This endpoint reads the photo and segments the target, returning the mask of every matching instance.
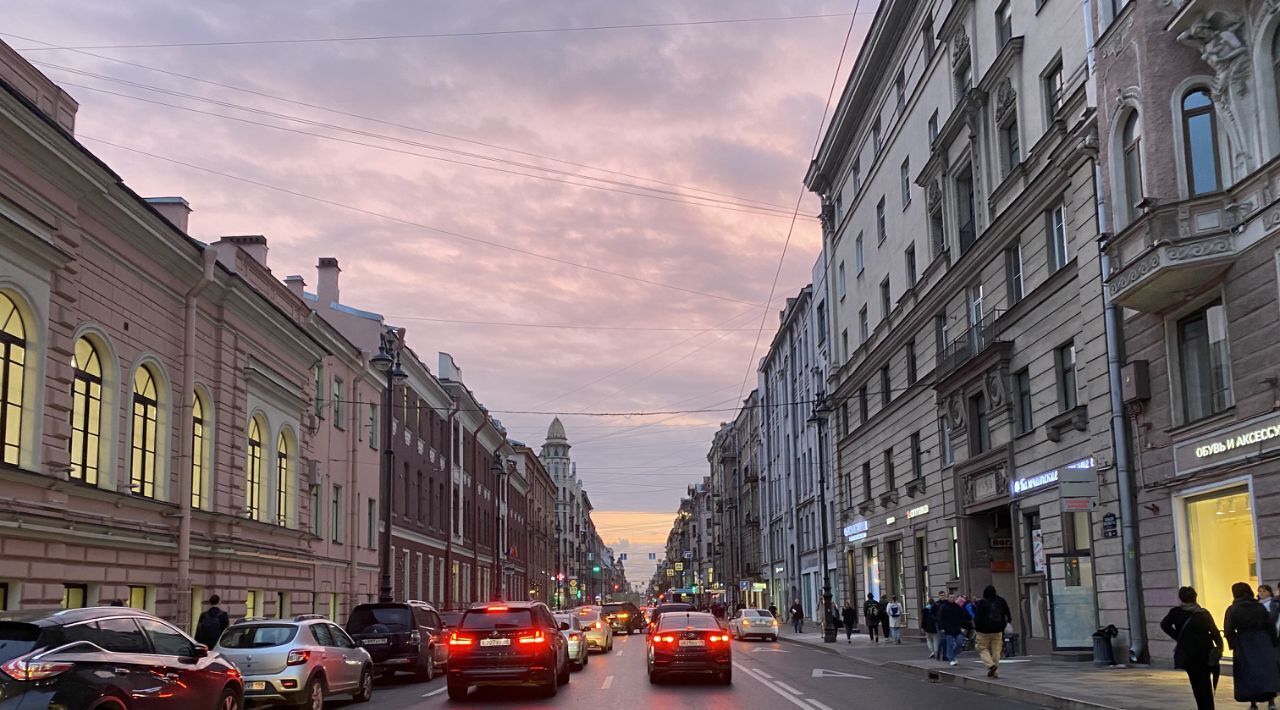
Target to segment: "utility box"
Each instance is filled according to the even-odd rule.
[[[1124,403],[1129,404],[1148,400],[1150,396],[1150,384],[1148,370],[1148,362],[1144,360],[1135,360],[1125,365],[1121,370],[1122,388],[1122,398]]]

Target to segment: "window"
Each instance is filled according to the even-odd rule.
[[[945,223],[941,204],[940,202],[931,209],[929,217],[929,228],[930,240],[933,251],[932,255],[935,258],[942,256],[947,250],[945,231]]]
[[[864,500],[868,501],[872,499],[872,487],[871,462],[864,462],[862,465],[862,484],[864,495]]]
[[[968,299],[968,305],[969,327],[981,325],[983,317],[984,286],[980,283],[970,286],[967,291]]]
[[[855,273],[860,276],[863,273],[865,265],[864,254],[864,242],[863,233],[859,232],[855,240]]]
[[[127,606],[135,609],[146,610],[147,587],[131,585],[128,588],[129,592]]]
[[[852,186],[852,193],[855,197],[859,192],[861,187],[860,178],[860,160],[855,159],[850,170],[849,181]]]
[[[103,380],[101,362],[97,348],[85,337],[77,340],[72,361],[73,371],[73,395],[71,425],[72,435],[70,457],[71,465],[69,474],[71,478],[92,485],[97,485],[99,474],[101,432]],[[5,297],[0,294],[0,311],[4,308]]]
[[[286,435],[282,432],[278,438],[277,444],[276,463],[277,492],[276,499],[276,522],[280,525],[286,525],[288,521],[288,505],[292,492],[289,444]]]
[[[877,230],[878,244],[882,244],[885,240],[887,236],[887,229],[885,211],[885,199],[882,195],[876,207],[877,223]]]
[[[915,248],[914,244],[909,244],[904,252],[905,270],[907,288],[914,287],[917,281],[917,270]]]
[[[247,590],[246,595],[245,606],[246,610],[245,617],[249,618],[262,616],[262,610],[259,604],[259,596],[256,590]]]
[[[310,485],[311,534],[320,538],[322,529],[321,522],[321,489],[319,485]]]
[[[331,490],[330,531],[331,540],[336,543],[342,543],[342,525],[341,527],[343,496],[343,488],[339,485],[333,485]]]
[[[1193,197],[1217,191],[1220,187],[1219,154],[1217,136],[1216,116],[1213,103],[1208,92],[1201,87],[1186,94],[1182,103],[1182,122],[1189,193]]]
[[[944,416],[939,418],[939,431],[941,443],[941,462],[943,466],[948,466],[952,464],[954,460],[954,456],[951,437],[952,430],[948,417]]]
[[[1043,76],[1043,81],[1047,122],[1052,122],[1062,107],[1064,99],[1063,63],[1061,59],[1056,59]]]
[[[1023,261],[1021,243],[1016,243],[1005,250],[1005,257],[1007,292],[1007,298],[1009,305],[1017,304],[1024,296]]]
[[[1017,400],[1018,434],[1024,434],[1030,432],[1033,428],[1031,389],[1029,369],[1025,368],[1014,374],[1014,389]]]
[[[158,403],[155,379],[149,366],[141,365],[134,374],[133,395],[131,459],[131,490],[135,494],[150,498],[155,497]]]
[[[25,325],[15,302],[4,293],[0,293],[0,461],[18,466],[21,444],[24,379],[24,370],[26,355]]]
[[[939,113],[936,108],[928,120],[927,128],[930,147],[936,140],[939,133]]]
[[[1006,175],[1013,171],[1021,162],[1019,136],[1016,104],[1008,109],[1008,119],[1000,126],[1000,148],[1002,153],[1001,160]]]
[[[960,252],[965,254],[977,239],[976,226],[976,219],[977,211],[972,166],[967,166],[958,170],[958,176],[956,180],[956,192],[958,212]]]
[[[881,121],[879,116],[877,116],[873,123],[872,128],[873,154],[877,156],[879,155],[882,149],[882,136]]]
[[[367,512],[366,543],[366,547],[371,548],[375,548],[376,544],[378,512],[376,499],[370,498],[367,501]]]
[[[892,308],[892,304],[890,284],[890,279],[887,275],[882,281],[880,285],[880,291],[882,311],[882,320],[888,320]]]
[[[890,374],[889,366],[885,365],[879,370],[879,375],[881,394],[881,406],[886,407],[890,404],[892,397]]]
[[[985,397],[981,392],[970,397],[969,402],[970,456],[975,456],[989,450],[991,445],[989,427],[987,406]]]
[[[841,349],[842,361],[848,361],[849,355],[848,328],[842,330],[841,337],[841,344],[842,350]]]
[[[205,405],[199,393],[193,393],[192,420],[192,445],[191,449],[192,463],[192,493],[191,506],[197,509],[201,508],[204,501],[205,471]]]
[[[191,658],[194,654],[194,649],[190,641],[180,632],[167,624],[157,620],[142,618],[137,618],[138,622],[150,640],[152,646],[157,654],[174,656],[182,658]]]
[[[416,511],[416,518],[420,524],[424,521],[427,506],[425,504],[426,490],[422,470],[416,471],[416,483],[413,494]]]
[[[842,403],[841,412],[841,431],[843,436],[847,436],[850,430],[849,415],[849,405],[847,401]]]
[[[911,468],[913,480],[920,480],[923,476],[921,453],[921,436],[919,432],[913,432],[909,438]]]
[[[970,57],[967,51],[964,56],[960,57],[959,62],[954,75],[957,103],[963,102],[973,83],[973,71]]]
[[[1123,183],[1126,214],[1130,222],[1136,221],[1141,213],[1139,205],[1143,200],[1143,186],[1141,148],[1141,125],[1138,112],[1132,111],[1124,124],[1123,135]]]
[[[934,317],[936,344],[936,356],[939,361],[941,360],[945,351],[949,344],[949,323],[945,314],[939,314]]]
[[[908,386],[914,385],[918,379],[918,371],[916,350],[914,340],[907,343],[905,347],[905,355],[907,374],[907,382]]]
[[[333,380],[332,390],[333,412],[333,424],[335,428],[344,429],[344,381],[336,376]]]
[[[263,478],[262,473],[262,425],[257,417],[250,420],[248,434],[246,472],[246,513],[252,518],[258,518],[261,506]]]
[[[81,608],[87,607],[87,585],[83,584],[70,583],[64,585],[64,591],[60,607],[64,609]]]
[[[1276,96],[1280,100],[1280,32],[1274,33],[1271,45],[1271,61],[1273,72],[1273,79],[1275,83]]]
[[[860,344],[867,342],[869,339],[869,332],[867,306],[864,303],[859,312],[859,330]]]
[[[1225,308],[1220,302],[1215,302],[1201,310],[1178,321],[1176,330],[1177,364],[1181,401],[1181,415],[1183,422],[1192,422],[1226,410],[1233,404]]]
[[[378,414],[378,406],[375,402],[368,405],[368,427],[369,431],[368,438],[368,442],[369,448],[377,450],[378,446],[378,431],[379,427]]]
[[[837,193],[833,202],[834,220],[833,228],[837,226],[841,223],[843,215],[843,200],[841,194]]]
[[[1077,407],[1077,392],[1076,351],[1073,343],[1069,343],[1056,349],[1056,361],[1059,391],[1059,399],[1061,411],[1068,411]]]
[[[1046,232],[1048,239],[1048,263],[1051,274],[1066,266],[1069,258],[1065,220],[1065,210],[1063,205],[1059,205],[1046,212]]]
[[[869,405],[867,391],[867,386],[864,384],[858,391],[860,423],[866,423],[869,418]]]
[[[324,418],[324,404],[325,400],[324,393],[324,371],[322,365],[318,365],[313,369],[314,381],[314,415],[319,418]]]
[[[816,336],[818,345],[825,343],[827,326],[827,322],[824,302],[819,302],[816,308],[817,332]]]
[[[896,76],[894,85],[896,102],[896,107],[899,115],[902,115],[905,109],[906,98],[905,93],[905,68],[900,68]]]
[[[1012,24],[1012,12],[1010,0],[1006,0],[996,11],[996,26],[997,46],[1002,47],[1013,37]]]
[[[842,261],[838,264],[837,283],[837,293],[840,299],[844,298],[847,292],[847,286],[845,266],[844,262]]]
[[[894,464],[892,447],[883,452],[882,456],[886,486],[890,493],[896,489],[896,474]]]
[[[904,210],[911,202],[911,194],[910,187],[911,183],[910,172],[910,160],[908,156],[903,162],[900,168],[900,182],[902,206]]]
[[[933,17],[925,17],[921,30],[921,43],[922,53],[927,63],[931,59],[935,52],[936,48],[935,35],[933,23]]]

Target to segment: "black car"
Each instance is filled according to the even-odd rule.
[[[638,607],[632,602],[618,602],[616,603],[608,603],[603,606],[603,617],[611,626],[615,633],[643,633],[646,628],[646,622]]]
[[[428,603],[417,601],[360,604],[353,609],[346,625],[346,631],[358,645],[370,653],[378,673],[384,677],[393,675],[397,672],[411,672],[424,681],[430,681],[448,662],[448,650],[445,645],[443,623],[438,612]]]
[[[243,704],[243,685],[240,671],[228,659],[198,643],[171,624],[145,612],[118,606],[0,613],[0,710],[27,708],[53,708],[115,710],[163,704],[199,710],[239,710]]]
[[[722,685],[732,683],[731,636],[713,615],[705,612],[668,612],[663,614],[649,637],[647,667],[650,682],[657,684],[665,675],[679,673],[712,673]]]
[[[449,659],[447,679],[447,693],[454,700],[464,700],[472,685],[537,685],[547,697],[555,695],[559,686],[570,682],[570,668],[567,642],[549,608],[543,602],[497,602],[476,606],[466,611],[461,621],[448,636]]]
[[[674,611],[682,612],[693,611],[694,607],[690,604],[686,603],[665,603],[657,606],[650,612],[648,624],[648,629],[649,633],[653,633],[662,614]]]

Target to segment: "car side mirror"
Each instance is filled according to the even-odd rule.
[[[568,630],[571,628],[569,623],[567,622],[561,622],[559,625],[559,629],[563,631]]]
[[[206,657],[210,654],[208,645],[196,643],[193,649],[192,657],[196,659],[201,659]]]

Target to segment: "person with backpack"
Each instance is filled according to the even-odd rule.
[[[195,640],[200,643],[210,648],[216,646],[222,634],[230,624],[228,613],[219,608],[220,596],[214,593],[208,600],[209,607],[200,616],[196,625]]]
[[[886,617],[889,623],[890,633],[890,637],[895,644],[901,644],[901,640],[902,628],[905,621],[903,607],[898,601],[898,596],[892,595],[890,601],[885,607]]]
[[[1176,642],[1174,650],[1174,667],[1186,671],[1198,710],[1214,710],[1214,692],[1220,671],[1220,662],[1224,645],[1222,637],[1211,613],[1197,604],[1197,592],[1193,587],[1185,586],[1177,590],[1181,605],[1171,608],[1160,624],[1160,628]]]
[[[881,623],[881,611],[880,606],[873,594],[868,593],[867,600],[864,604],[863,611],[868,629],[868,634],[872,642],[879,643],[879,631]]]
[[[1011,611],[1006,601],[996,593],[994,586],[988,585],[984,590],[982,598],[974,605],[974,622],[976,633],[975,646],[980,658],[987,667],[987,677],[998,678],[998,670],[1002,651],[1004,630],[1012,620]]]

